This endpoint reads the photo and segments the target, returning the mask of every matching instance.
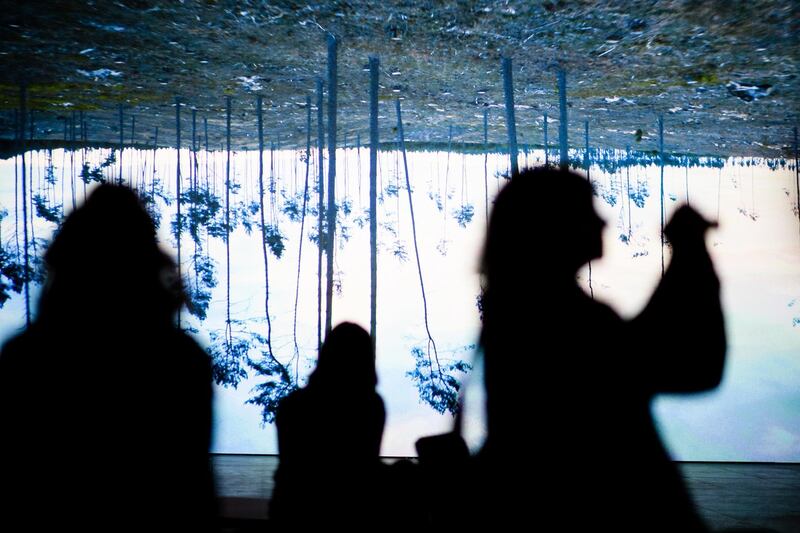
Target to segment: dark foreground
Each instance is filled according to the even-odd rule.
[[[681,469],[701,515],[713,529],[734,528],[769,528],[781,533],[800,533],[800,464],[726,463],[681,463]],[[241,531],[253,529],[263,529],[273,488],[273,475],[278,463],[278,456],[232,455],[214,455],[213,461],[226,531]]]

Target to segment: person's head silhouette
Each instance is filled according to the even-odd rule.
[[[369,333],[355,323],[345,322],[338,325],[328,334],[320,352],[316,369],[309,378],[309,384],[314,386],[333,387],[340,388],[344,391],[373,391],[377,383],[377,376],[375,368],[375,358]]]
[[[494,203],[482,265],[489,287],[517,282],[536,273],[561,279],[565,276],[573,277],[581,266],[602,255],[602,230],[605,224],[594,209],[592,187],[585,178],[573,172],[546,167],[540,167],[525,170],[511,179],[499,193]],[[533,260],[522,259],[527,256]]]
[[[154,223],[133,190],[123,186],[102,184],[94,190],[83,205],[70,214],[56,234],[44,257],[47,270],[47,279],[41,297],[37,322],[48,323],[78,320],[102,322],[105,327],[134,318],[140,323],[144,321],[168,324],[183,301],[175,263],[158,245]]]

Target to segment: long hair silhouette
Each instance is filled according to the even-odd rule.
[[[35,319],[28,329],[5,344],[0,355],[0,441],[0,526],[26,524],[29,529],[142,530],[153,528],[206,531],[215,529],[215,500],[208,454],[211,434],[211,368],[208,356],[193,340],[175,326],[175,314],[183,300],[175,263],[157,244],[155,226],[134,192],[126,187],[105,184],[97,187],[83,204],[67,217],[44,256],[48,273]]]
[[[47,326],[55,326],[57,322],[88,319],[101,321],[105,327],[125,324],[125,320],[133,318],[138,322],[146,321],[152,324],[169,325],[178,309],[185,301],[174,261],[157,245],[155,224],[134,192],[130,188],[103,183],[93,191],[85,203],[68,216],[45,253],[44,259],[48,274],[39,305],[37,321]]]

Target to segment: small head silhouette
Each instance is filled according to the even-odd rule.
[[[104,184],[94,190],[83,205],[70,214],[56,234],[44,257],[48,274],[39,309],[39,322],[51,319],[63,320],[82,315],[83,320],[116,321],[133,316],[137,318],[169,321],[182,302],[182,295],[174,261],[157,245],[155,225],[133,190],[123,186]]]
[[[717,227],[717,223],[705,219],[695,210],[688,205],[684,204],[675,211],[664,230],[664,235],[672,244],[675,249],[679,251],[685,248],[692,249],[704,249],[705,235],[708,229]]]
[[[516,279],[520,276],[529,276],[534,271],[551,274],[566,274],[573,276],[582,265],[602,255],[602,230],[605,224],[593,208],[593,189],[585,178],[573,172],[547,167],[539,167],[525,170],[513,177],[497,196],[491,216],[482,267],[490,286],[503,280]],[[524,251],[531,251],[534,258],[533,264],[521,260]]]
[[[309,379],[309,385],[316,386],[340,388],[344,391],[373,391],[377,383],[377,376],[375,368],[375,358],[369,333],[359,326],[349,322],[343,322],[335,327],[327,336],[321,350],[316,368]]]

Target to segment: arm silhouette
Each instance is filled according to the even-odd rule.
[[[672,259],[662,279],[644,310],[628,324],[637,346],[644,347],[637,355],[636,365],[642,370],[644,382],[652,393],[671,392],[698,392],[715,388],[722,379],[726,348],[726,338],[720,298],[720,285],[704,240],[706,231],[715,225],[707,221],[689,206],[683,206],[677,210],[664,231],[673,248]]]

